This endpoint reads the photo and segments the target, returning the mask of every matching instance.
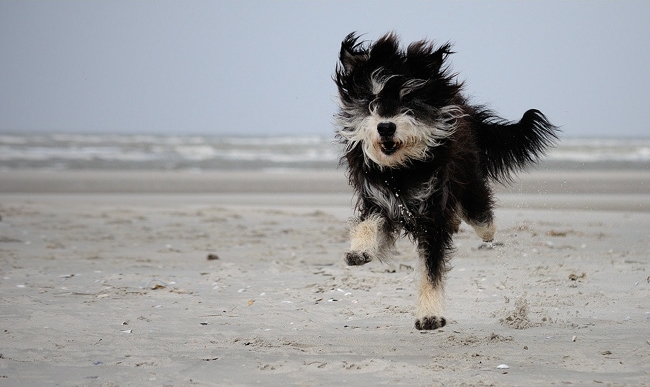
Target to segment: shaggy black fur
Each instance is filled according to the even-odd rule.
[[[493,227],[493,197],[490,181],[509,182],[513,173],[536,161],[557,138],[557,129],[537,110],[528,110],[518,122],[506,121],[484,107],[470,105],[462,93],[463,85],[457,81],[444,62],[452,52],[449,43],[436,48],[428,40],[411,43],[405,50],[400,48],[397,37],[391,32],[373,43],[360,42],[356,34],[352,33],[343,40],[335,76],[340,98],[337,137],[346,148],[341,162],[347,165],[349,180],[358,198],[356,209],[359,215],[352,226],[372,217],[381,218],[379,234],[386,242],[379,250],[390,249],[400,232],[409,235],[417,244],[433,288],[441,289],[452,245],[452,236],[462,219],[476,228]],[[446,324],[443,316],[418,316],[416,323],[417,329],[434,329]],[[346,263],[353,265],[363,264],[374,258],[372,251],[352,250],[346,253]],[[493,231],[483,235],[487,243],[492,237]]]

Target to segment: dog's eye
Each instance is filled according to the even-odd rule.
[[[399,93],[399,96],[400,100],[407,99],[408,99],[414,90],[411,88],[402,88]]]

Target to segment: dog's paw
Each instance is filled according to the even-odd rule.
[[[444,327],[446,324],[446,320],[444,317],[434,316],[425,316],[427,317],[418,318],[415,323],[415,328],[418,330],[432,330]]]
[[[363,265],[371,261],[372,261],[372,257],[366,252],[356,251],[348,251],[345,255],[345,262],[350,266],[358,266]]]

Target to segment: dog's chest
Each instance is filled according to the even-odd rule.
[[[429,206],[429,202],[436,191],[436,175],[430,176],[426,179],[418,179],[414,176],[407,174],[396,176],[392,174],[386,174],[379,179],[367,182],[364,188],[366,197],[384,210],[387,216],[394,222],[398,222],[407,226],[416,222],[416,219],[424,214]]]

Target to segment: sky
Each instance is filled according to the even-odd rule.
[[[0,133],[98,133],[248,135],[332,135],[337,93],[332,79],[342,38],[354,30],[373,41],[387,32],[395,31],[405,44],[425,38],[441,43],[452,42],[455,53],[449,57],[451,68],[465,84],[465,92],[475,104],[486,104],[505,118],[517,121],[527,108],[541,109],[566,137],[650,137],[650,1],[196,1],[0,1]]]

